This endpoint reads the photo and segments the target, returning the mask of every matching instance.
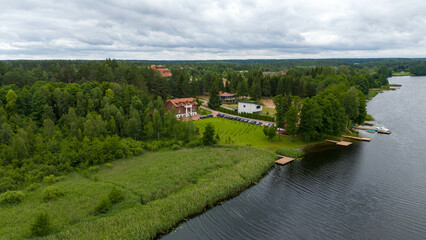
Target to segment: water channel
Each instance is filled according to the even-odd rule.
[[[294,162],[285,166],[275,166],[258,184],[242,193],[237,197],[198,216],[182,224],[174,231],[162,239],[382,239],[426,239],[426,77],[406,77],[390,77],[389,82],[403,84],[397,91],[388,91],[381,93],[368,103],[368,112],[375,117],[375,124],[390,129],[393,134],[385,135],[362,132],[363,136],[372,138],[372,142],[359,142],[347,148],[330,146],[326,148],[312,147],[301,161]]]

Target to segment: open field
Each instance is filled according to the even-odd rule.
[[[268,151],[246,147],[227,147],[187,149],[176,151],[149,153],[139,157],[112,162],[113,167],[102,166],[99,170],[86,174],[73,173],[53,185],[64,190],[64,196],[47,202],[42,200],[42,193],[48,185],[44,184],[33,191],[24,191],[26,196],[23,202],[16,205],[0,205],[0,239],[20,239],[30,237],[30,225],[36,214],[42,211],[48,212],[52,223],[52,234],[45,237],[47,239],[152,239],[158,234],[165,233],[178,223],[213,206],[219,201],[234,196],[258,180],[274,163],[275,155]],[[113,206],[111,210],[102,215],[93,215],[93,209],[99,200],[110,191],[113,185],[124,193],[124,201]]]
[[[245,146],[252,146],[258,148],[266,149],[275,152],[275,150],[281,148],[285,147],[296,148],[308,145],[307,144],[302,137],[293,137],[290,144],[290,137],[286,136],[281,136],[281,141],[278,140],[278,136],[275,136],[271,142],[264,134],[263,131],[263,127],[237,121],[220,118],[209,118],[193,122],[196,126],[200,127],[200,131],[203,132],[204,127],[209,121],[213,124],[216,130],[219,134],[221,144],[233,144]]]

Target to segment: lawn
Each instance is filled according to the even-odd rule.
[[[51,234],[44,238],[49,239],[151,239],[161,234],[166,233],[174,226],[180,222],[215,205],[219,201],[224,200],[239,193],[258,180],[274,163],[275,155],[268,151],[247,147],[230,146],[229,147],[185,149],[177,151],[171,151],[147,153],[139,157],[112,162],[112,166],[104,165],[90,172],[74,173],[67,176],[61,181],[50,185],[63,189],[64,195],[57,200],[42,201],[42,193],[50,184],[44,183],[33,191],[25,190],[25,200],[17,205],[0,205],[0,239],[19,239],[31,237],[29,228],[37,213],[47,211],[52,223]],[[114,186],[124,193],[124,201],[114,205],[106,214],[94,215],[93,210],[95,206]]]
[[[273,152],[280,148],[286,147],[295,148],[306,146],[308,143],[305,142],[302,137],[293,137],[291,144],[289,136],[282,136],[280,141],[277,135],[271,141],[264,135],[263,131],[263,127],[255,125],[227,119],[219,118],[208,118],[203,120],[194,121],[195,125],[199,127],[201,132],[203,132],[204,126],[209,122],[213,124],[215,128],[219,135],[220,141],[219,143],[224,144],[232,144],[246,146],[250,146],[269,150]]]

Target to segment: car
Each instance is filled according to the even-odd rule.
[[[212,114],[208,114],[207,117],[213,117],[213,115]]]

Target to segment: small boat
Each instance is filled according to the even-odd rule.
[[[390,130],[383,127],[378,127],[376,128],[377,132],[378,133],[385,134],[389,134],[392,132]]]
[[[365,129],[366,132],[372,133],[376,133],[376,130],[372,129]]]

